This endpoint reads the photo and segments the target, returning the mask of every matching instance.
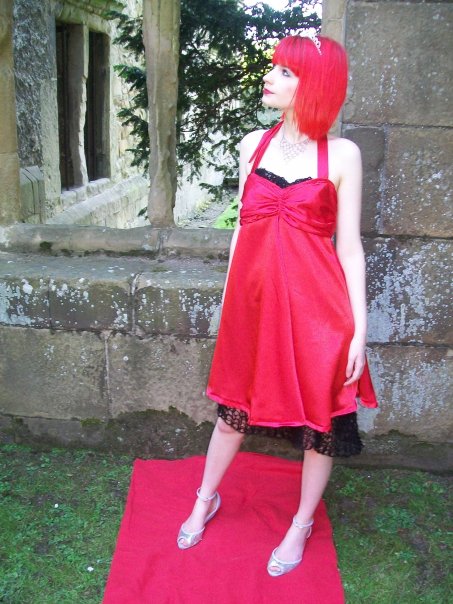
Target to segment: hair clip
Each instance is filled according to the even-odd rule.
[[[321,49],[321,42],[318,37],[316,33],[312,30],[301,30],[301,32],[297,34],[301,37],[306,37],[308,38],[314,43],[319,54],[320,55],[322,54]]]

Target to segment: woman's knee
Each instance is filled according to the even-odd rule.
[[[226,435],[235,435],[239,438],[244,438],[244,434],[241,433],[234,429],[233,427],[226,423],[223,419],[219,417],[217,420],[216,426],[219,432]]]

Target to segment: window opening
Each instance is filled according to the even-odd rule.
[[[58,121],[60,172],[62,190],[74,186],[74,168],[72,160],[70,142],[70,97],[69,74],[68,63],[69,65],[69,40],[71,27],[65,24],[57,23],[56,30],[56,47],[57,81]]]
[[[86,117],[84,131],[84,143],[86,163],[89,181],[110,176],[109,172],[108,151],[109,146],[108,131],[108,119],[109,113],[108,109],[109,93],[108,62],[109,39],[105,34],[89,31],[89,50]]]

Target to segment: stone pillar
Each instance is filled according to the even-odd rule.
[[[17,141],[15,95],[14,69],[12,35],[13,0],[1,0],[0,7],[0,141],[0,224],[7,224],[21,220],[21,214],[19,180],[19,163]]]
[[[324,0],[322,10],[322,34],[330,37],[344,44],[345,32],[346,0]]]
[[[143,0],[144,32],[147,72],[147,83],[149,102],[150,164],[149,170],[151,183],[148,206],[148,216],[152,226],[170,226],[174,224],[173,213],[176,191],[176,120],[178,77],[179,31],[180,11],[180,0]]]
[[[393,430],[433,442],[442,439],[453,422],[451,395],[453,337],[450,293],[453,222],[453,129],[453,58],[451,54],[451,34],[453,27],[453,4],[449,2],[402,2],[394,0],[323,0],[323,33],[344,42],[349,55],[350,77],[347,100],[342,116],[342,135],[357,143],[361,149],[364,167],[364,183],[362,232],[367,256],[370,362],[381,405],[380,409],[363,415],[362,425],[368,433],[377,434]]]

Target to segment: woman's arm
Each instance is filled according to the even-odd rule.
[[[336,249],[338,257],[344,272],[355,326],[353,338],[350,345],[345,386],[358,380],[363,371],[365,360],[366,332],[367,328],[366,311],[365,262],[363,248],[360,235],[361,201],[362,185],[362,167],[360,149],[351,141],[342,139],[336,141],[339,146],[338,150],[341,155],[342,168],[338,190],[338,203]]]

